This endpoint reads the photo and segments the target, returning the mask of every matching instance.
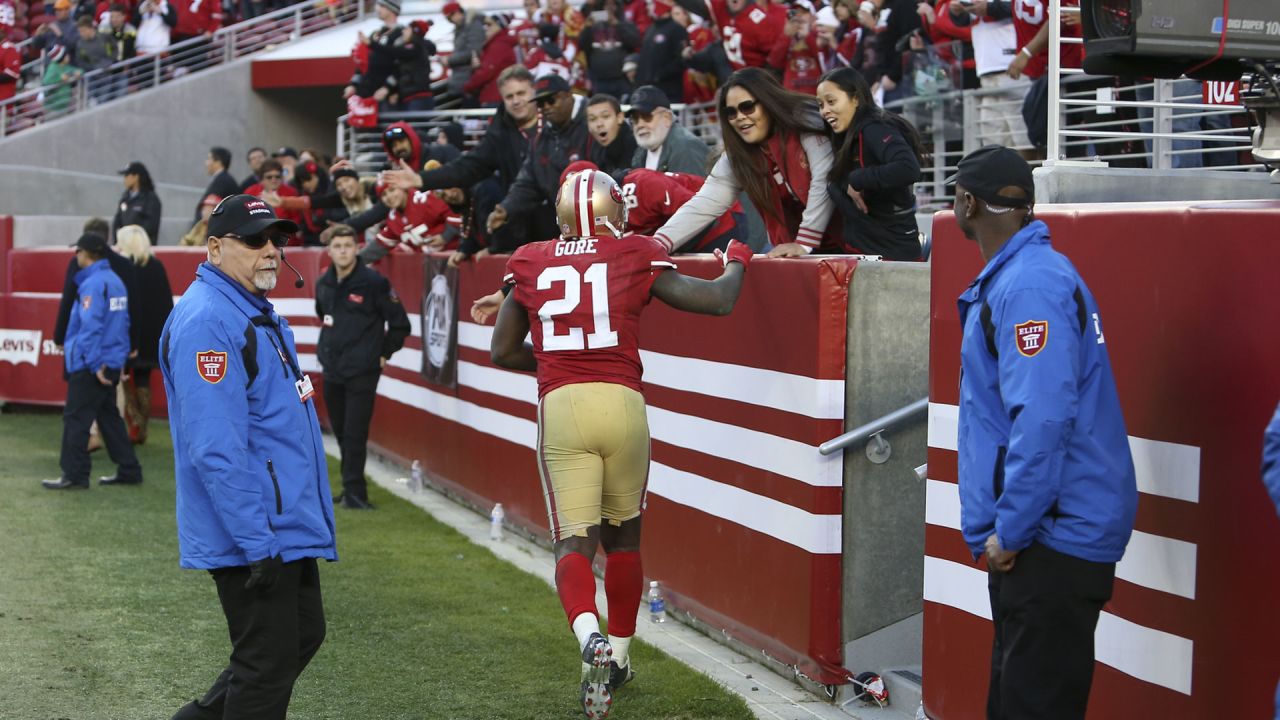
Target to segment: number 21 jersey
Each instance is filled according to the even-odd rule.
[[[623,239],[591,238],[537,242],[520,247],[508,261],[504,282],[513,285],[512,295],[528,312],[534,351],[538,364],[539,397],[563,385],[588,382],[612,382],[642,392],[641,377],[643,370],[638,351],[638,326],[640,314],[649,302],[651,286],[661,272],[675,267],[664,248],[650,237],[633,235]]]

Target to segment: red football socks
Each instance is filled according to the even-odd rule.
[[[638,612],[644,583],[640,552],[614,552],[606,555],[606,562],[604,583],[608,606],[608,624],[610,636],[629,637],[635,633]]]
[[[582,613],[590,613],[594,616],[599,616],[594,602],[595,594],[595,577],[592,571],[590,560],[582,554],[574,552],[564,556],[556,565],[556,588],[567,617],[570,623]]]

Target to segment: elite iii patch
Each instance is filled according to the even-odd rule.
[[[212,384],[216,384],[222,380],[225,375],[227,360],[227,352],[210,351],[198,352],[196,356],[197,372],[202,379]]]
[[[1018,350],[1023,356],[1032,357],[1038,354],[1046,345],[1049,326],[1047,321],[1036,321],[1032,320],[1015,325],[1015,338]]]

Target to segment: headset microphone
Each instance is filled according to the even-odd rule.
[[[280,254],[282,262],[296,275],[295,288],[300,289],[305,286],[305,282],[299,271],[289,263],[285,255],[283,248],[280,249]]]

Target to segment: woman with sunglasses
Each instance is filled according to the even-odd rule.
[[[819,80],[817,91],[820,113],[830,129],[835,158],[827,178],[827,188],[842,226],[842,242],[851,253],[880,255],[889,260],[912,261],[921,259],[921,247],[915,213],[914,183],[919,180],[925,154],[919,134],[908,120],[877,107],[865,77],[853,68],[845,67],[828,71]]]
[[[729,208],[743,190],[763,219],[772,248],[769,257],[799,257],[819,249],[839,251],[838,241],[826,232],[833,208],[825,187],[832,160],[831,148],[811,97],[788,91],[768,72],[759,68],[745,68],[734,73],[718,94],[718,110],[725,151],[715,164],[699,192],[683,205],[654,235],[674,253]]]

